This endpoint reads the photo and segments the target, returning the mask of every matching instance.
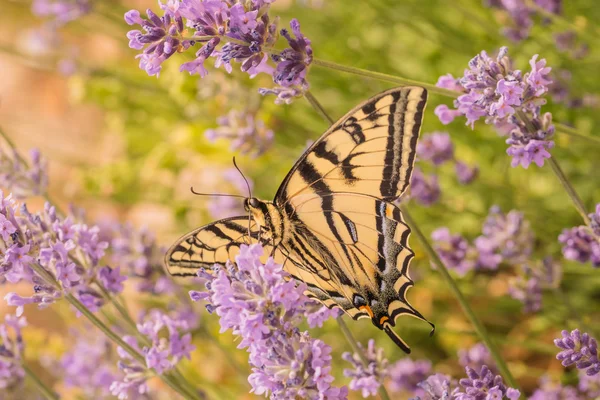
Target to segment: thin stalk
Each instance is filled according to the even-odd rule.
[[[459,302],[465,314],[470,321],[473,327],[490,352],[500,372],[504,377],[509,385],[514,388],[519,389],[518,385],[508,368],[500,353],[487,330],[473,311],[454,280],[437,254],[410,214],[405,207],[401,207],[404,216],[408,224],[412,229],[413,232],[442,276]]]
[[[366,367],[368,367],[369,363],[364,353],[364,349],[359,346],[357,341],[352,334],[348,327],[345,323],[342,316],[336,318],[338,324],[343,334],[347,341],[350,345],[354,353],[358,355],[361,360],[362,364]],[[379,394],[382,400],[390,400],[389,394],[387,392],[384,385],[382,383],[379,388]]]
[[[314,65],[344,72],[393,83],[406,86],[419,86],[425,88],[430,92],[445,96],[455,98],[457,97],[462,93],[438,87],[434,85],[427,83],[378,72],[363,69],[339,64],[336,63],[314,58],[312,64]]]
[[[590,221],[583,203],[581,199],[571,184],[556,160],[553,156],[548,159],[554,173],[571,199],[574,206],[583,219],[585,223],[589,227]],[[536,130],[528,116],[521,110],[519,108],[516,112],[517,116],[522,120],[531,134],[535,134]]]
[[[572,202],[579,214],[580,214],[586,225],[590,226],[590,220],[585,209],[585,207],[581,199],[573,187],[564,173],[562,169],[554,157],[550,157],[548,160],[551,166],[553,171],[559,180],[565,190],[571,199]]]
[[[46,399],[55,400],[59,400],[60,398],[54,391],[44,384],[34,372],[24,363],[21,366],[25,372],[26,376],[32,381],[34,385],[42,394]]]
[[[310,104],[320,115],[322,117],[331,125],[335,122],[334,121],[327,113],[322,106],[316,99],[309,90],[305,92],[305,97]]]
[[[593,136],[581,134],[574,128],[564,124],[556,123],[555,126],[556,131],[577,138],[589,141],[595,144],[600,144],[600,137]]]

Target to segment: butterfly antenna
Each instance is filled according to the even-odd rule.
[[[190,187],[191,192],[196,195],[203,196],[207,196],[226,197],[234,197],[241,198],[245,199],[245,196],[230,194],[210,193],[204,193],[196,192],[193,187]]]
[[[241,170],[238,166],[236,162],[235,155],[233,158],[233,163],[235,167],[241,175],[246,184],[246,185],[248,189],[248,198],[250,198],[252,197],[252,193],[250,185],[248,181]]]

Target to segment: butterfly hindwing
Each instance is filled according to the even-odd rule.
[[[202,268],[211,271],[215,264],[224,265],[229,261],[234,261],[239,252],[240,246],[244,244],[248,245],[259,242],[259,231],[254,221],[249,221],[248,217],[239,216],[220,220],[197,229],[179,238],[167,252],[165,258],[165,263],[170,274],[174,276],[195,276],[198,269]],[[262,243],[266,254],[272,253],[272,247],[267,243]]]

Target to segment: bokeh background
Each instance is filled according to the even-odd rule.
[[[166,62],[158,79],[139,69],[134,50],[128,48],[123,13],[130,9],[158,8],[155,1],[93,1],[93,11],[55,30],[47,29],[47,19],[32,14],[30,1],[0,0],[0,126],[22,153],[37,147],[49,162],[50,196],[65,210],[71,203],[86,210],[86,218],[98,224],[125,223],[151,233],[157,246],[166,246],[183,233],[219,217],[236,214],[242,202],[223,201],[192,195],[190,186],[204,192],[246,194],[238,176],[232,173],[232,155],[252,182],[255,196],[269,200],[303,149],[328,126],[303,98],[288,105],[276,105],[273,98],[260,96],[256,89],[273,85],[269,76],[252,78],[237,70],[231,74],[212,68],[205,79],[178,72],[180,63],[191,56],[182,53],[178,61]],[[556,121],[575,127],[580,135],[600,137],[594,129],[600,119],[598,25],[600,10],[595,0],[564,1],[555,19],[535,14],[529,36],[516,42],[502,33],[513,22],[507,10],[478,0],[293,1],[279,0],[272,5],[271,14],[279,15],[284,26],[297,17],[305,35],[311,39],[316,58],[431,83],[448,72],[460,77],[469,60],[483,49],[491,54],[506,44],[517,69],[527,69],[532,54],[540,54],[552,67],[555,86],[544,109],[552,113]],[[439,175],[441,198],[429,207],[412,200],[407,204],[426,236],[443,225],[471,240],[478,236],[491,206],[522,212],[534,235],[532,260],[552,256],[562,267],[563,277],[558,289],[544,290],[543,309],[525,314],[522,303],[508,295],[510,280],[518,274],[516,266],[503,265],[497,270],[456,275],[459,286],[496,341],[512,372],[528,394],[533,392],[544,376],[552,382],[577,385],[577,372],[565,370],[556,359],[552,341],[562,329],[581,328],[581,322],[598,332],[598,301],[600,297],[600,275],[591,265],[564,260],[557,237],[564,228],[580,225],[580,218],[549,167],[511,168],[504,140],[494,129],[479,122],[473,130],[458,121],[444,127],[432,111],[438,104],[451,104],[451,99],[431,94],[422,133],[449,132],[457,158],[480,169],[478,178],[469,185],[458,184],[452,165],[422,165],[422,170]],[[427,325],[411,319],[397,328],[414,350],[410,358],[431,360],[435,370],[458,378],[464,375],[456,354],[479,341],[447,286],[430,264],[418,242],[411,240],[416,254],[412,271],[417,284],[409,296],[413,304],[439,328],[430,339]],[[206,314],[201,304],[195,304],[202,332],[194,336],[197,347],[190,361],[184,361],[184,371],[199,382],[227,389],[229,398],[255,398],[248,393],[246,352],[237,349],[231,333],[218,334],[217,317]],[[86,398],[79,389],[67,387],[55,363],[69,347],[72,327],[86,327],[65,304],[58,304],[45,310],[25,309],[29,325],[24,332],[27,348],[25,359],[43,379],[66,398]],[[596,141],[557,133],[553,152],[590,211],[600,199],[600,147]],[[394,84],[313,66],[308,75],[312,93],[333,117],[342,116],[349,108]],[[244,123],[249,116],[258,122],[259,135],[274,134],[274,140],[261,155],[233,150],[229,140],[208,141],[206,131],[218,127],[217,119],[232,112]],[[347,383],[340,354],[350,350],[333,319],[311,333],[333,347],[336,383]],[[347,323],[363,344],[373,337],[392,363],[406,356],[366,320]],[[124,292],[133,310],[166,305],[170,300],[137,292],[129,283]],[[168,390],[158,381],[151,383],[155,398],[169,398]],[[574,32],[567,48],[556,41],[556,34]],[[40,209],[44,198],[28,199],[29,208]],[[0,315],[15,311],[1,303]],[[396,398],[409,398],[409,393],[399,393]],[[8,287],[0,284],[2,294]]]

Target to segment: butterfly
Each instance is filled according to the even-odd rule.
[[[379,94],[354,108],[338,121],[307,149],[290,171],[279,188],[273,201],[264,201],[253,197],[245,198],[243,207],[250,215],[223,219],[199,228],[181,237],[166,253],[165,263],[170,274],[176,276],[194,276],[199,268],[208,270],[235,258],[242,244],[261,243],[267,255],[272,255],[292,277],[308,285],[307,295],[319,301],[329,308],[338,307],[354,319],[369,318],[376,327],[384,331],[407,354],[411,349],[393,329],[399,315],[409,315],[428,322],[406,299],[407,290],[414,285],[408,274],[409,264],[414,255],[408,244],[410,229],[404,221],[400,209],[394,203],[408,188],[415,159],[416,147],[427,99],[427,91],[420,87],[399,87]]]

